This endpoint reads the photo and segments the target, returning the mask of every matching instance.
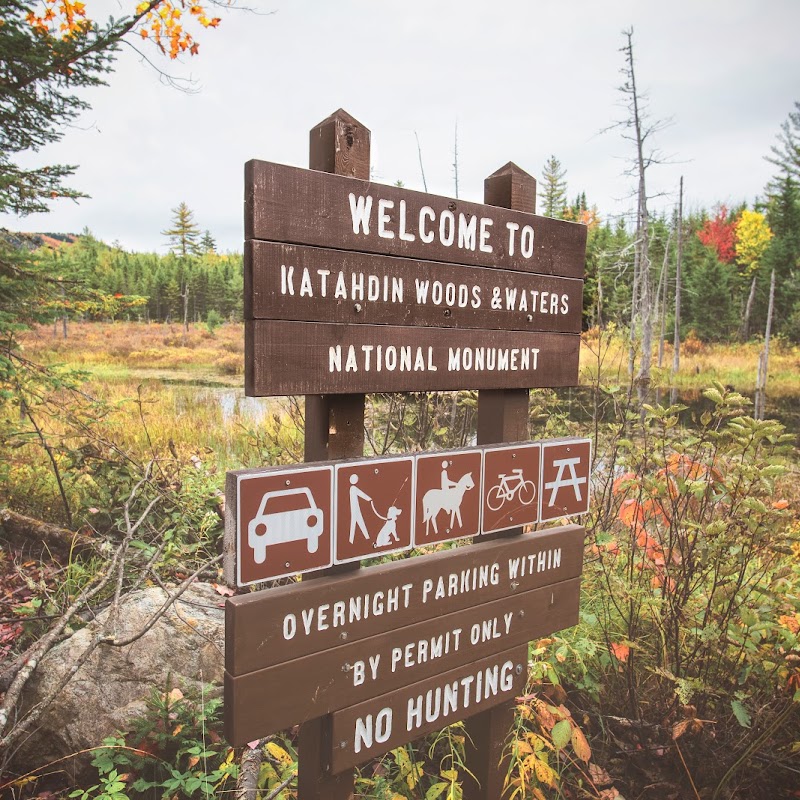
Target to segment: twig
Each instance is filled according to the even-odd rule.
[[[674,742],[675,746],[688,778],[695,796],[697,800],[701,800],[691,774],[686,763],[677,739]]]
[[[296,776],[296,772],[292,774],[280,784],[274,788],[271,793],[264,798],[264,800],[273,800],[294,780]]]
[[[256,800],[258,788],[258,781],[261,764],[263,760],[263,746],[267,739],[261,739],[255,748],[245,747],[240,760],[240,768],[236,786],[235,800]]]

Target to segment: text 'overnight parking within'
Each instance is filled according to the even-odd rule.
[[[282,635],[285,642],[299,637],[310,636],[317,632],[355,625],[372,617],[388,616],[397,611],[436,603],[464,594],[474,594],[479,598],[482,590],[500,585],[502,579],[513,581],[526,575],[542,573],[558,569],[561,565],[562,549],[557,547],[522,556],[515,556],[502,563],[496,561],[416,582],[409,582],[368,593],[354,595],[339,601],[312,606],[285,614],[282,625]]]

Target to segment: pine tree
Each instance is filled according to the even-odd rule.
[[[791,177],[796,181],[800,181],[800,102],[795,101],[795,111],[789,113],[788,119],[781,124],[781,131],[778,135],[778,144],[771,147],[772,155],[765,157],[769,162],[779,167],[782,173]],[[773,183],[771,188],[776,189],[778,184]]]
[[[177,207],[172,209],[172,228],[162,231],[162,235],[169,237],[171,251],[182,258],[192,255],[197,255],[201,253],[200,236],[200,229],[194,221],[193,214],[185,202],[181,202]]]
[[[204,253],[216,253],[216,242],[209,230],[206,230],[203,235],[200,244],[201,251]]]
[[[555,156],[551,155],[543,167],[540,185],[542,189],[542,212],[543,216],[560,218],[566,203],[566,195],[567,185],[565,179],[566,171]]]

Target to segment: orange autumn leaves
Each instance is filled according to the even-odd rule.
[[[194,56],[198,53],[199,45],[186,27],[186,22],[190,21],[204,28],[215,28],[221,23],[221,18],[209,15],[204,4],[188,0],[145,0],[137,4],[133,12],[131,29],[137,31],[143,40],[149,40],[164,54],[174,59],[184,52]],[[29,13],[26,20],[39,35],[65,39],[88,32],[92,27],[92,21],[87,15],[85,3],[75,0],[41,0],[38,9]]]
[[[142,15],[142,26],[139,30],[141,38],[152,40],[161,52],[173,59],[177,58],[179,54],[188,51],[190,55],[196,55],[199,48],[191,33],[186,30],[183,20],[185,12],[204,28],[217,27],[221,21],[219,17],[209,17],[203,5],[187,0],[165,0],[156,3],[151,2],[141,2],[136,9],[136,13]]]
[[[38,34],[56,36],[65,39],[88,30],[91,24],[86,15],[85,4],[82,2],[66,0],[43,0],[38,14],[33,10],[28,13],[26,19],[31,26]]]

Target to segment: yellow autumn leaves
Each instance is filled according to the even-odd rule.
[[[144,40],[152,41],[161,52],[173,59],[185,52],[196,56],[200,46],[184,25],[184,13],[194,22],[204,28],[216,28],[222,20],[208,14],[203,4],[189,0],[144,0],[135,6],[133,27]],[[27,16],[27,21],[35,31],[41,35],[66,39],[90,30],[93,24],[91,19],[87,17],[85,4],[79,0],[41,0],[38,11],[31,11]]]

